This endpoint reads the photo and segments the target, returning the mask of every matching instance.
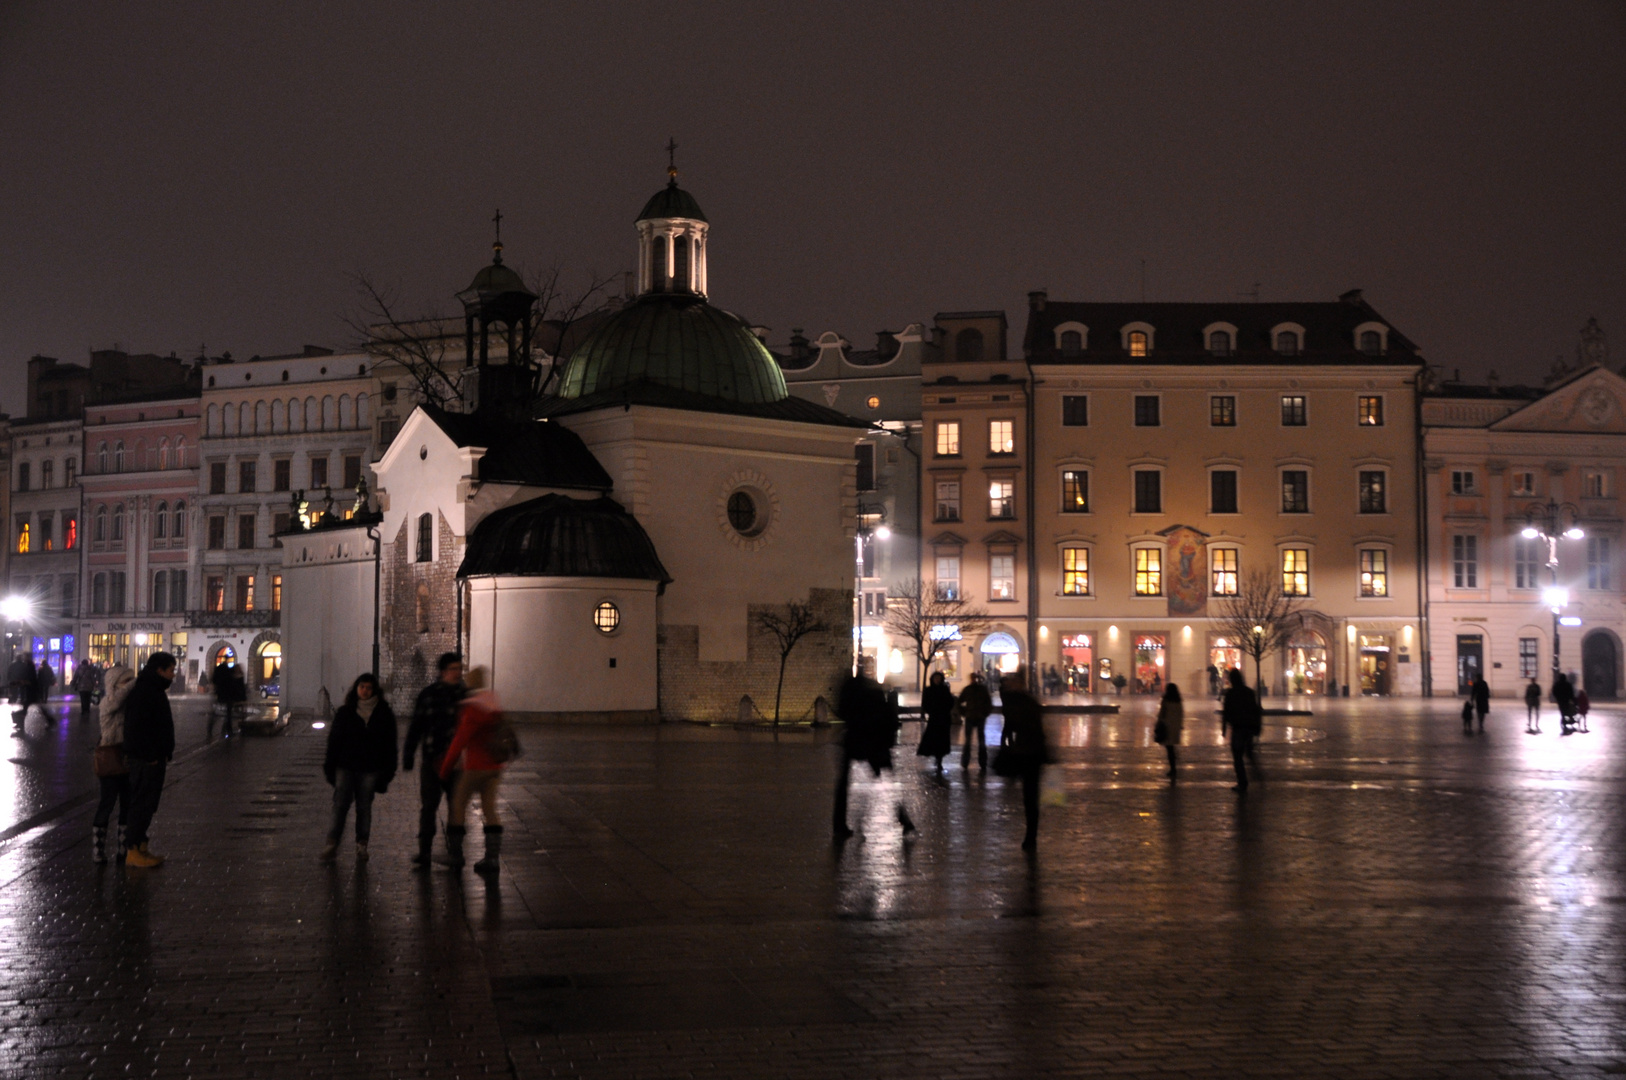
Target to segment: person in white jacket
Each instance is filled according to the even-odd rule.
[[[107,830],[115,802],[118,806],[117,843],[115,849],[121,859],[125,848],[124,837],[130,798],[129,775],[123,764],[124,714],[125,700],[136,680],[136,674],[130,667],[118,666],[106,671],[104,678],[105,695],[100,707],[100,735],[96,756],[100,798],[93,822],[93,858],[98,864],[107,862]],[[110,768],[118,770],[105,775]]]

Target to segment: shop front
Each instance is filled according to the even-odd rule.
[[[1001,631],[989,634],[981,643],[979,649],[982,659],[982,667],[985,677],[992,683],[996,683],[1002,675],[1015,671],[1021,666],[1021,649],[1019,644],[1011,634]]]
[[[1362,634],[1358,636],[1359,650],[1358,664],[1361,694],[1369,696],[1388,696],[1392,691],[1392,636],[1387,634]]]
[[[1233,639],[1224,634],[1209,633],[1209,693],[1217,694],[1222,691],[1228,672],[1233,669],[1242,669],[1244,653]]]
[[[1300,630],[1289,639],[1287,650],[1286,689],[1289,694],[1326,695],[1328,686],[1328,661],[1326,644],[1320,634],[1310,630]]]
[[[1064,691],[1072,693],[1090,693],[1092,688],[1092,671],[1094,655],[1092,635],[1086,634],[1069,634],[1061,637],[1061,669],[1059,673]]]
[[[72,680],[75,668],[75,637],[72,633],[51,636],[33,635],[31,642],[32,659],[37,670],[42,664],[47,664],[56,677],[56,684],[53,693],[60,694],[66,692],[66,687]]]
[[[1139,694],[1162,694],[1165,682],[1167,658],[1167,634],[1136,633],[1134,637],[1133,682],[1133,692]]]

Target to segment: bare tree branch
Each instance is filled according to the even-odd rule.
[[[379,358],[380,362],[398,367],[411,379],[418,401],[445,409],[459,407],[462,399],[460,362],[455,353],[449,353],[449,343],[453,340],[443,319],[432,316],[411,319],[400,316],[396,296],[365,274],[357,274],[354,279],[362,303],[358,315],[345,317],[345,322],[358,335],[360,348]]]
[[[1300,598],[1283,594],[1280,580],[1270,573],[1256,569],[1241,577],[1236,594],[1212,600],[1218,611],[1216,618],[1228,638],[1256,662],[1256,690],[1262,687],[1262,658],[1285,645],[1293,632],[1301,625]]]
[[[932,666],[948,647],[968,630],[990,621],[990,616],[982,609],[973,605],[969,597],[958,595],[947,597],[939,595],[933,586],[924,583],[917,577],[894,584],[889,588],[884,624],[890,635],[907,641],[919,664],[922,686]]]
[[[829,627],[818,618],[811,604],[803,601],[790,601],[783,613],[771,610],[759,611],[755,617],[759,627],[774,637],[780,652],[780,660],[773,719],[774,726],[779,725],[783,682],[788,657],[802,639],[810,634],[828,631]]]

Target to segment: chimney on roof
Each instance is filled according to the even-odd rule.
[[[809,354],[809,342],[803,334],[803,328],[793,328],[789,344],[791,358],[798,364],[805,362]]]
[[[877,354],[880,359],[889,360],[898,354],[900,347],[894,332],[887,330],[877,331]]]
[[[1352,289],[1340,295],[1340,301],[1351,305],[1359,305],[1364,303],[1363,297],[1361,289]]]
[[[1030,311],[1035,312],[1044,312],[1048,299],[1046,290],[1035,290],[1028,293]]]
[[[1490,369],[1487,374],[1486,382],[1488,387],[1494,390],[1499,387],[1499,375],[1495,369]]]

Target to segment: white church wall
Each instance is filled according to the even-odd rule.
[[[656,636],[656,582],[586,578],[507,577],[470,579],[468,657],[470,664],[489,667],[493,689],[505,709],[517,713],[578,714],[653,713],[657,706]],[[619,625],[609,634],[594,626],[594,608],[608,600],[619,611]]]
[[[330,703],[337,706],[358,674],[371,670],[374,599],[372,543],[364,528],[326,530],[284,539],[282,634],[283,647],[282,698],[285,709],[315,712],[320,708],[322,689],[327,689]]]

